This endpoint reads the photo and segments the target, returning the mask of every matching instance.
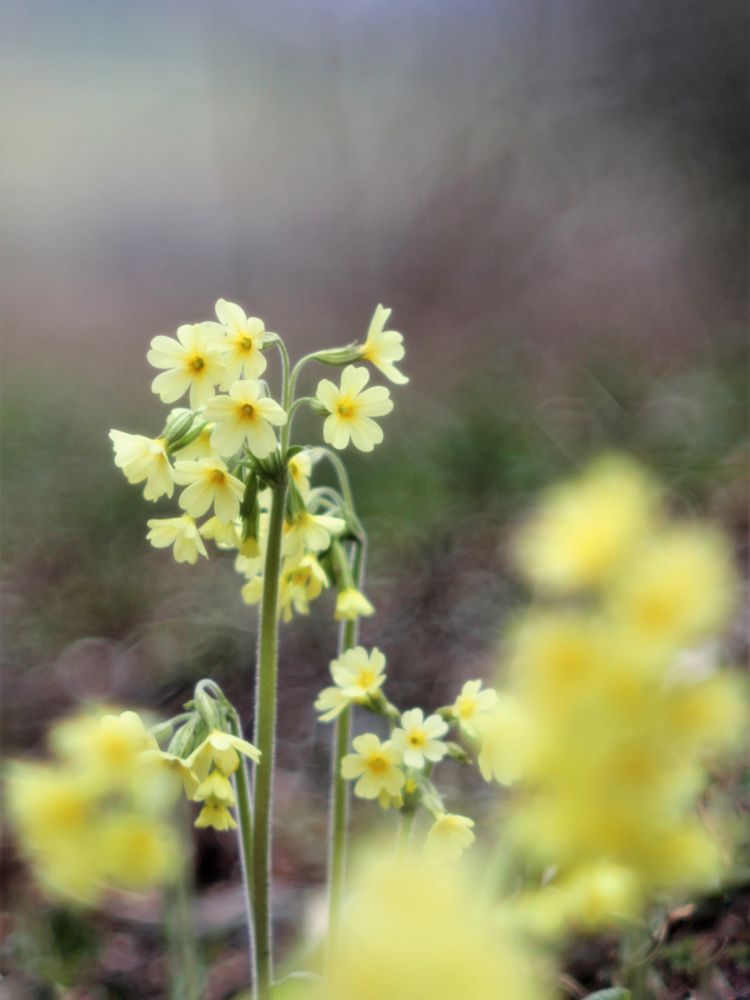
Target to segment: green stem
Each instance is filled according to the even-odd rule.
[[[165,926],[169,952],[170,982],[170,994],[173,1000],[199,1000],[202,995],[202,971],[200,954],[196,946],[191,900],[192,880],[190,874],[190,863],[181,871],[175,884],[169,887],[165,896]],[[190,853],[188,839],[185,836],[183,846],[187,857]]]
[[[331,962],[336,948],[345,878],[346,846],[349,806],[349,784],[341,775],[341,762],[349,747],[351,724],[351,710],[348,706],[337,718],[333,740],[333,755],[331,773],[328,874],[329,898],[329,909],[327,951],[327,962]],[[356,645],[358,636],[358,619],[344,621],[339,633],[338,656]],[[365,549],[363,544],[357,543],[354,551],[352,571],[357,586],[361,587],[364,574]]]
[[[239,821],[238,837],[242,872],[245,889],[246,916],[250,946],[251,969],[253,965],[253,931],[252,856],[253,831],[252,827],[251,790],[247,769],[243,755],[240,755],[240,764],[235,774],[235,780],[237,795],[237,810]],[[227,720],[232,734],[238,737],[242,737],[241,723],[237,711],[227,702]]]
[[[278,601],[282,532],[287,481],[283,479],[273,487],[261,601],[255,712],[255,744],[262,754],[260,763],[256,766],[254,785],[254,834],[252,846],[252,872],[255,957],[255,995],[258,1000],[269,1000],[272,980],[272,936],[270,902],[271,799],[274,768],[277,687]]]
[[[410,810],[401,812],[398,833],[398,842],[397,850],[400,855],[404,855],[408,852],[410,845],[412,833],[417,813],[415,808]]]

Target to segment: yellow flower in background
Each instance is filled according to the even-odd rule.
[[[299,614],[309,614],[309,602],[317,598],[325,587],[329,586],[328,577],[316,557],[310,553],[302,557],[296,564],[287,562],[282,569],[279,600],[280,604],[279,611],[284,621],[289,621],[292,616],[292,608]]]
[[[149,530],[147,540],[156,548],[166,548],[173,545],[173,554],[176,562],[196,563],[199,555],[207,558],[208,555],[199,530],[193,518],[186,514],[178,517],[163,519],[150,519],[147,523]]]
[[[236,805],[236,798],[230,780],[217,766],[205,777],[196,790],[193,795],[194,800],[200,802],[211,800],[223,804],[228,807]]]
[[[312,455],[310,449],[303,449],[288,460],[288,468],[290,477],[303,499],[307,499],[310,492],[310,478],[312,470]]]
[[[276,401],[264,394],[261,383],[249,379],[235,382],[229,387],[228,394],[215,396],[205,407],[205,417],[214,423],[211,439],[211,444],[218,453],[224,456],[232,456],[246,444],[255,458],[264,459],[277,448],[277,440],[272,425],[284,425],[288,419],[286,413]]]
[[[371,616],[375,610],[372,604],[361,591],[354,587],[346,587],[338,592],[337,596],[334,616],[336,620],[351,620],[361,617]]]
[[[395,367],[395,363],[403,359],[405,352],[403,345],[403,337],[399,332],[383,330],[390,316],[392,311],[378,304],[369,327],[366,341],[360,359],[368,361],[376,367],[394,383],[402,385],[408,383],[409,379]]]
[[[548,591],[564,594],[601,584],[629,558],[635,546],[658,527],[659,495],[653,483],[637,464],[622,456],[609,456],[598,461],[579,477],[550,490],[542,500],[537,511],[519,535],[516,552],[520,569],[530,582]]]
[[[336,686],[324,689],[318,697],[314,707],[321,713],[320,721],[331,721],[348,705],[353,703],[362,704],[369,698],[377,695],[385,680],[385,657],[379,649],[373,648],[369,654],[364,647],[358,646],[343,652],[339,658],[331,662],[330,669]]]
[[[510,785],[518,780],[522,772],[522,752],[525,720],[520,703],[516,697],[501,691],[492,707],[487,711],[477,716],[474,726],[481,747],[478,760],[479,769],[485,781],[495,780],[502,785]]]
[[[108,889],[115,887],[137,888],[164,884],[173,879],[182,862],[180,843],[170,817],[171,796],[167,794],[161,770],[142,758],[156,743],[135,712],[100,715],[87,711],[56,725],[49,736],[55,759],[45,764],[14,762],[9,767],[6,787],[8,811],[20,853],[29,861],[40,884],[52,895],[94,905]]]
[[[226,372],[222,387],[226,388],[242,376],[251,379],[257,379],[265,371],[267,363],[262,351],[266,334],[264,322],[256,317],[248,317],[240,306],[220,298],[216,303],[215,310],[217,318],[223,329],[223,336],[217,341],[226,368]]]
[[[225,370],[221,357],[207,328],[202,324],[179,326],[176,339],[161,335],[153,338],[146,358],[153,367],[167,369],[153,379],[152,388],[166,404],[174,403],[189,390],[190,407],[194,410],[206,403],[214,394],[216,384],[223,378]]]
[[[349,365],[344,370],[341,376],[340,388],[328,379],[320,380],[317,390],[317,398],[329,413],[323,424],[323,439],[335,448],[344,449],[350,441],[360,450],[368,452],[383,440],[383,432],[373,418],[386,415],[394,408],[388,388],[375,386],[365,390],[365,386],[369,380],[369,373],[366,368]]]
[[[607,594],[610,610],[625,631],[644,641],[683,647],[707,637],[725,626],[733,607],[738,588],[727,541],[714,529],[700,523],[670,527],[633,553],[632,561],[612,582]]]
[[[479,717],[493,707],[497,699],[497,692],[490,688],[483,689],[482,680],[471,680],[466,682],[451,708],[451,713],[458,722],[460,727],[467,735],[472,737],[476,735],[476,724]]]
[[[239,515],[240,503],[244,495],[244,484],[229,472],[225,463],[220,458],[209,458],[192,461],[178,461],[175,466],[174,478],[176,483],[187,486],[180,496],[179,506],[194,518],[204,515],[212,505],[217,517],[227,523],[235,521]]]
[[[217,730],[213,730],[188,758],[188,762],[199,779],[204,781],[213,763],[226,777],[236,771],[240,763],[240,753],[248,757],[256,763],[260,762],[260,751],[249,742],[239,737]]]
[[[176,755],[159,749],[157,744],[151,749],[145,750],[140,755],[140,760],[154,768],[160,768],[168,779],[166,785],[173,800],[178,799],[181,790],[188,798],[192,798],[199,785],[198,779],[187,760]]]
[[[391,847],[380,850],[354,875],[350,909],[344,913],[336,958],[319,996],[331,1000],[455,1000],[536,1000],[549,994],[544,972],[532,959],[511,925],[502,929],[496,924],[495,915],[478,890],[483,876],[459,863],[449,866],[429,853],[394,859]]]
[[[315,553],[322,552],[330,546],[332,537],[341,534],[346,526],[346,522],[341,518],[330,515],[313,514],[306,510],[301,510],[296,515],[293,520],[284,522],[283,551],[285,556],[290,559],[301,559],[306,552]]]
[[[471,818],[456,814],[443,813],[437,816],[427,836],[427,849],[435,856],[445,860],[452,860],[459,857],[476,840],[473,832],[474,822]]]
[[[352,743],[355,753],[345,755],[342,760],[341,773],[346,780],[358,779],[354,787],[355,796],[367,799],[375,799],[384,791],[390,796],[397,796],[404,785],[405,777],[399,765],[402,756],[390,740],[383,742],[374,734],[368,733],[355,738]]]
[[[132,485],[145,481],[144,498],[148,500],[155,500],[163,495],[172,496],[174,488],[171,465],[168,458],[165,439],[161,438],[152,439],[139,435],[134,435],[113,429],[108,432],[114,448],[116,466],[121,468],[127,479]]]
[[[215,800],[208,800],[204,805],[195,822],[195,827],[200,828],[211,828],[221,831],[233,830],[237,828],[237,824],[227,806]]]
[[[402,713],[400,727],[395,728],[391,735],[391,739],[395,747],[400,751],[404,765],[421,769],[427,762],[435,763],[441,760],[447,752],[447,746],[440,738],[448,732],[448,726],[440,716],[435,714],[426,717],[420,707]]]

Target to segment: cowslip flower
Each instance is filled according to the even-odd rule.
[[[440,761],[447,752],[447,745],[439,738],[448,732],[448,724],[436,713],[425,718],[422,709],[416,708],[401,714],[401,727],[394,729],[391,738],[394,745],[401,753],[404,765],[421,769],[427,761],[433,763]]]
[[[202,516],[213,505],[216,514],[223,522],[232,522],[238,517],[242,498],[244,494],[244,485],[240,480],[230,474],[225,463],[220,458],[207,458],[193,461],[178,461],[175,466],[174,478],[176,483],[187,486],[180,496],[179,503],[180,507],[195,518]]]
[[[331,545],[331,537],[341,534],[346,526],[346,522],[341,518],[330,515],[313,514],[306,510],[300,510],[292,520],[284,522],[283,552],[289,559],[300,559],[305,552],[317,553],[322,552]]]
[[[152,749],[142,751],[139,758],[143,763],[161,769],[162,773],[167,777],[169,790],[173,799],[177,798],[181,789],[188,798],[192,798],[199,786],[199,781],[187,760],[169,752],[160,750],[156,744]]]
[[[147,540],[156,548],[166,548],[172,545],[175,561],[196,564],[199,555],[207,558],[208,554],[198,528],[193,518],[186,514],[178,517],[163,519],[151,519],[146,523],[149,529]]]
[[[213,764],[226,776],[236,771],[240,763],[240,753],[248,757],[256,763],[260,762],[260,751],[249,742],[239,737],[214,729],[193,752],[188,759],[190,766],[200,780],[204,780]]]
[[[288,462],[288,467],[289,475],[291,480],[303,499],[307,498],[310,492],[310,478],[312,470],[312,455],[308,448],[297,453],[290,458]]]
[[[223,334],[218,344],[223,356],[226,372],[222,387],[226,388],[233,382],[243,376],[250,379],[257,379],[265,371],[267,363],[262,351],[266,334],[264,322],[256,317],[248,317],[239,305],[220,298],[215,305],[216,316],[223,329]]]
[[[621,566],[638,543],[659,526],[659,494],[649,477],[633,462],[625,457],[614,455],[599,460],[580,476],[548,491],[537,510],[519,536],[516,551],[519,566],[529,581],[551,592],[563,594],[599,585]]]
[[[132,485],[145,481],[144,498],[148,500],[155,500],[163,495],[172,496],[174,488],[171,468],[167,454],[165,438],[150,439],[144,436],[131,434],[113,429],[108,433],[113,444],[116,466],[121,468],[127,479]]]
[[[221,358],[207,329],[201,324],[179,326],[176,339],[161,335],[154,338],[147,356],[148,363],[157,368],[166,369],[153,380],[152,387],[164,403],[174,403],[189,390],[190,408],[195,409],[204,404],[214,395],[214,388],[224,375],[224,368]]]
[[[390,796],[397,796],[405,782],[405,775],[399,767],[401,756],[391,740],[383,742],[374,734],[368,733],[357,737],[352,742],[353,749],[357,752],[343,756],[341,764],[341,774],[346,779],[358,779],[354,787],[355,796],[367,799],[376,799],[383,790]]]
[[[279,598],[280,613],[285,621],[291,620],[293,608],[298,614],[309,614],[309,601],[316,599],[329,584],[328,577],[315,555],[307,553],[298,563],[286,563],[282,569]]]
[[[409,379],[395,367],[394,363],[403,359],[405,352],[403,345],[403,337],[399,332],[383,330],[393,310],[377,305],[369,327],[366,341],[361,354],[361,359],[370,362],[395,384],[407,384]]]
[[[440,813],[436,818],[427,836],[427,847],[430,852],[442,859],[447,860],[458,858],[475,840],[475,836],[473,832],[474,822],[471,818],[456,814]]]
[[[328,379],[321,380],[317,389],[317,398],[330,415],[324,420],[323,431],[324,440],[337,449],[344,449],[351,440],[355,447],[366,452],[372,451],[375,445],[383,440],[383,431],[372,418],[386,415],[394,408],[388,389],[381,386],[375,386],[365,390],[365,386],[369,380],[369,373],[366,368],[349,365],[342,372],[340,388]]]
[[[465,683],[451,708],[451,713],[457,720],[461,729],[470,737],[476,736],[476,722],[480,714],[491,710],[497,699],[497,692],[491,688],[483,689],[481,680],[470,680]]]
[[[261,383],[250,379],[236,381],[229,387],[228,394],[215,396],[207,405],[205,411],[206,418],[214,423],[211,439],[212,446],[223,456],[234,455],[246,442],[253,456],[264,459],[275,450],[277,444],[275,434],[271,425],[282,425],[286,423],[287,415],[281,406],[274,400],[264,395]]]
[[[364,647],[358,646],[344,652],[339,658],[331,662],[330,669],[336,686],[324,689],[319,695],[315,705],[316,710],[321,712],[320,721],[326,722],[332,720],[348,705],[353,703],[362,704],[369,698],[377,695],[385,680],[385,657],[379,649],[373,648],[369,654]]]
[[[353,620],[359,617],[367,617],[372,615],[375,609],[371,603],[361,591],[354,587],[346,587],[337,593],[334,616],[335,620]]]
[[[517,781],[521,775],[522,757],[522,742],[524,735],[524,717],[519,700],[512,695],[504,692],[499,694],[491,709],[477,716],[474,726],[481,748],[477,761],[480,772],[485,781],[489,782],[494,778],[499,784],[510,785]]]

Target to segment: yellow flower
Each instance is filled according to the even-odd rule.
[[[188,761],[173,754],[154,747],[141,753],[140,760],[145,764],[159,769],[167,776],[169,793],[173,800],[177,799],[181,789],[188,798],[192,798],[199,785],[198,779]]]
[[[518,780],[521,774],[521,750],[524,731],[524,720],[519,701],[511,695],[502,692],[490,710],[477,717],[475,724],[475,730],[480,742],[481,748],[478,759],[478,766],[484,780],[490,782],[493,778],[500,784],[509,785]]]
[[[394,858],[391,850],[381,849],[353,879],[353,904],[347,919],[342,922],[339,946],[326,983],[320,994],[326,1000],[449,1000],[535,1000],[548,994],[548,987],[538,963],[532,962],[512,926],[499,930],[490,906],[479,890],[483,876],[458,864],[447,866],[440,858],[412,853],[402,859]]]
[[[374,365],[393,382],[397,384],[405,384],[409,381],[408,377],[399,372],[394,363],[403,359],[405,353],[403,345],[403,338],[401,334],[395,331],[385,331],[384,327],[393,311],[378,304],[375,310],[368,332],[366,342],[362,351],[361,358],[368,361]]]
[[[527,526],[520,534],[516,550],[519,564],[525,576],[533,583],[552,592],[567,593],[601,584],[620,568],[638,543],[658,526],[658,493],[649,478],[629,458],[610,456],[596,463],[580,477],[550,490]]]
[[[304,500],[308,497],[310,490],[310,478],[312,470],[312,456],[310,450],[308,449],[299,452],[289,459],[288,463],[288,467],[290,478]]]
[[[287,562],[282,570],[280,589],[280,613],[285,621],[289,621],[292,616],[292,606],[298,614],[309,614],[309,602],[317,598],[324,588],[329,586],[328,577],[314,554],[306,554],[295,564],[290,566]]]
[[[721,535],[709,527],[701,525],[684,525],[666,530],[634,553],[631,564],[613,580],[609,594],[611,611],[625,629],[635,637],[648,641],[676,646],[692,643],[724,627],[733,606],[737,587],[728,546]]]
[[[140,752],[153,747],[153,739],[146,729],[139,715],[132,711],[125,711],[117,715],[109,713],[101,716],[91,713],[75,716],[58,723],[50,735],[50,745],[58,756],[88,768],[90,774],[103,773],[116,776],[135,773]]]
[[[460,693],[451,707],[451,712],[458,722],[460,727],[468,736],[476,736],[476,722],[481,713],[489,711],[495,704],[497,697],[496,691],[492,689],[482,689],[482,680],[470,680],[464,684]]]
[[[317,398],[329,413],[323,425],[323,439],[337,449],[344,449],[350,441],[360,450],[368,452],[384,439],[382,430],[372,418],[386,415],[394,408],[387,388],[378,386],[363,390],[370,378],[367,369],[350,365],[342,372],[340,388],[328,379],[320,380],[317,391]]]
[[[174,477],[176,483],[188,486],[181,495],[179,501],[179,506],[194,518],[202,516],[213,505],[216,514],[223,522],[233,522],[239,515],[240,503],[244,494],[244,485],[240,480],[230,474],[224,462],[218,458],[208,458],[191,461],[180,461],[176,463]]]
[[[265,371],[267,363],[262,351],[266,333],[263,321],[256,317],[248,317],[240,306],[220,298],[215,305],[216,316],[223,328],[224,335],[218,343],[226,366],[226,374],[222,388],[226,388],[233,382],[243,376],[255,380]]]
[[[128,481],[133,485],[145,481],[144,498],[148,500],[155,500],[163,495],[172,496],[174,488],[171,467],[167,455],[165,438],[152,439],[139,435],[134,435],[116,430],[110,430],[109,436],[113,444],[116,466],[122,469]]]
[[[175,877],[180,865],[180,847],[176,831],[164,823],[155,822],[153,817],[118,815],[114,814],[108,821],[102,823],[96,833],[96,850],[106,877],[121,886],[129,888],[144,888],[165,883]]]
[[[401,756],[391,741],[382,742],[376,735],[369,733],[357,737],[353,740],[352,745],[356,753],[345,755],[342,760],[341,773],[345,779],[358,779],[354,788],[355,795],[367,799],[376,799],[383,790],[392,797],[399,793],[405,782],[405,776],[398,766]]]
[[[204,404],[214,395],[214,388],[224,375],[224,367],[207,329],[201,324],[181,326],[177,329],[177,340],[161,335],[154,338],[147,356],[148,361],[153,367],[166,369],[152,381],[152,388],[166,404],[175,402],[189,389],[190,408],[195,409]]]
[[[474,821],[462,815],[442,813],[437,816],[427,836],[427,847],[430,852],[444,860],[449,860],[457,858],[474,842],[475,838],[473,831]]]
[[[283,552],[290,559],[301,559],[305,552],[317,553],[326,550],[330,545],[332,536],[341,534],[346,526],[346,522],[341,518],[329,515],[320,515],[311,513],[305,509],[298,512],[292,521],[284,522]]]
[[[200,802],[211,800],[229,807],[237,803],[230,779],[217,767],[212,770],[200,784],[193,795],[194,800]]]
[[[226,777],[239,768],[240,761],[239,752],[248,757],[256,763],[260,761],[260,751],[249,742],[239,737],[214,729],[193,752],[188,759],[189,764],[200,780],[204,781],[213,763]]]
[[[368,599],[356,587],[346,587],[338,592],[334,616],[336,620],[351,620],[372,615],[375,609]]]
[[[426,717],[419,707],[401,714],[401,727],[394,729],[391,736],[392,743],[401,753],[404,765],[420,769],[428,762],[434,763],[440,761],[447,752],[447,745],[440,739],[448,730],[448,725],[437,713]]]
[[[147,539],[155,548],[166,548],[173,545],[173,554],[176,561],[196,564],[199,554],[207,558],[208,554],[195,521],[186,514],[178,517],[163,519],[150,519],[147,523],[149,530]]]
[[[325,689],[320,693],[314,707],[322,713],[320,721],[332,721],[348,704],[355,703],[362,704],[370,697],[377,695],[385,680],[385,657],[379,649],[373,648],[369,654],[364,647],[359,646],[346,651],[337,659],[331,662],[330,669],[336,686]]]
[[[251,453],[257,458],[264,459],[275,450],[277,445],[276,437],[271,425],[284,425],[288,419],[286,413],[276,401],[264,395],[261,384],[253,380],[235,381],[230,387],[227,395],[216,396],[206,405],[205,416],[214,423],[211,439],[212,446],[222,455],[231,456],[247,444]]]
[[[195,822],[196,828],[205,828],[210,827],[220,831],[224,831],[236,829],[237,825],[228,808],[220,802],[212,800],[208,800],[204,805],[200,813]]]

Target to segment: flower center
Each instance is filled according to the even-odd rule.
[[[197,372],[201,371],[205,367],[205,362],[203,358],[199,356],[194,356],[190,362],[190,366]]]
[[[363,668],[359,673],[357,679],[357,686],[358,686],[364,689],[368,688],[374,683],[375,677],[374,672],[367,668]]]
[[[373,753],[368,758],[368,766],[372,773],[377,774],[381,774],[387,770],[388,762],[384,755],[380,753]]]
[[[218,469],[213,471],[211,478],[211,481],[218,486],[223,485],[225,481],[225,473],[221,470]]]
[[[253,348],[253,342],[252,338],[246,335],[243,335],[240,340],[240,346],[242,350],[248,351]]]
[[[247,403],[242,406],[241,411],[244,417],[252,418],[255,412],[255,408],[251,404]]]
[[[423,731],[419,730],[413,730],[408,735],[408,742],[411,748],[420,749],[426,744],[426,737]]]
[[[460,718],[467,719],[474,715],[476,710],[476,702],[474,699],[467,697],[460,698],[460,703],[458,707],[458,714]]]
[[[336,411],[338,415],[344,418],[348,418],[352,417],[355,411],[355,408],[351,400],[345,399],[337,403]]]

